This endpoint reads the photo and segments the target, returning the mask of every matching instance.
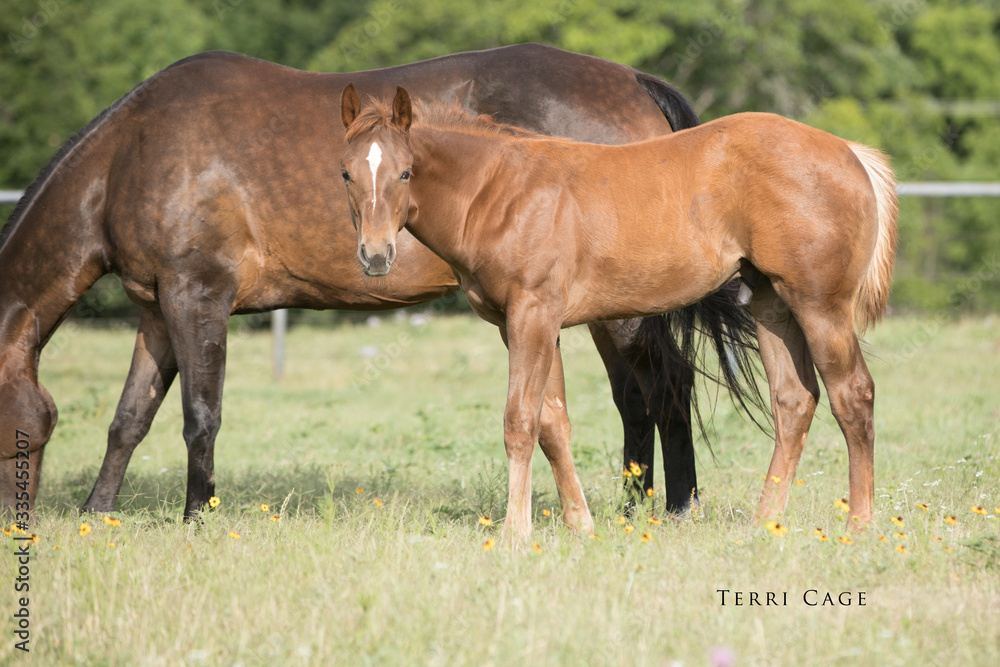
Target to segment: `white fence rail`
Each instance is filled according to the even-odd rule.
[[[897,182],[897,192],[899,196],[932,197],[1000,197],[1000,182]],[[287,312],[283,310],[274,311],[272,319],[273,349],[273,369],[275,380],[280,380],[284,370],[285,352],[285,333],[287,329]],[[0,204],[18,203],[24,191],[10,190],[0,190]]]
[[[898,196],[937,197],[1000,197],[1000,182],[901,182],[896,185]]]

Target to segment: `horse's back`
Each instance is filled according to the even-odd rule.
[[[868,264],[879,229],[877,203],[874,188],[865,169],[847,141],[829,133],[774,114],[746,113],[723,118],[701,126],[704,146],[701,163],[714,165],[699,176],[703,188],[714,193],[715,212],[729,237],[745,252],[745,258],[775,279],[804,289],[823,283],[828,287],[838,281],[837,276],[857,277]],[[813,267],[810,275],[799,275],[800,268],[807,265]],[[828,274],[828,280],[817,281],[819,274]],[[844,288],[849,291],[857,287],[853,284]]]

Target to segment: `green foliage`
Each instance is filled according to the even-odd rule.
[[[914,22],[912,40],[913,53],[917,57],[929,91],[941,98],[1000,99],[1000,43],[997,38],[997,10],[986,6],[951,0],[938,3],[920,14]]]
[[[141,80],[179,58],[205,49],[230,49],[296,67],[322,71],[351,71],[395,65],[462,51],[533,40],[621,62],[661,76],[682,88],[705,120],[744,110],[770,111],[790,116],[851,139],[879,146],[891,155],[899,180],[1000,180],[1000,4],[978,0],[706,0],[697,3],[626,0],[499,0],[472,6],[465,0],[261,0],[165,0],[156,3],[112,0],[93,5],[62,0],[9,0],[0,18],[0,54],[0,186],[24,188],[63,140]],[[988,270],[1000,252],[1000,200],[942,200],[904,201],[894,305],[906,308],[944,307],[959,282]],[[1000,291],[995,270],[979,298],[962,301],[964,308],[998,307],[989,294]]]
[[[175,61],[203,49],[210,24],[193,3],[186,0],[163,0],[153,3],[136,0],[117,0],[94,5],[63,0],[12,0],[0,15],[0,33],[6,38],[3,47],[4,66],[0,69],[0,146],[0,182],[7,188],[22,188],[31,182],[54,151],[72,134],[141,81]]]

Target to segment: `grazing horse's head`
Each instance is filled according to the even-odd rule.
[[[352,221],[358,234],[358,258],[365,273],[370,276],[388,275],[396,254],[395,246],[397,234],[403,227],[410,211],[409,182],[412,166],[412,157],[408,144],[408,133],[413,115],[409,95],[399,86],[390,111],[376,107],[362,113],[353,84],[349,84],[342,93],[342,118],[347,131],[347,147],[342,163],[342,173],[347,189]]]

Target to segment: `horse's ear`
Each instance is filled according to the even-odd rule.
[[[345,128],[349,127],[359,113],[360,107],[359,99],[352,82],[347,85],[343,91],[341,103],[342,118]]]
[[[397,86],[397,90],[392,109],[393,113],[392,121],[394,126],[402,132],[407,134],[412,122],[412,107],[409,95],[402,86]]]

